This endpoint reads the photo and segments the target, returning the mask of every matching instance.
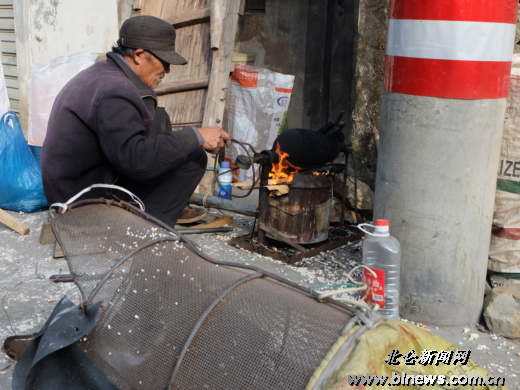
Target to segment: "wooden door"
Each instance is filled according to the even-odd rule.
[[[170,116],[174,130],[188,125],[199,126],[221,126],[223,118],[228,82],[240,5],[241,0],[136,0],[134,4],[137,14],[155,16],[170,22],[177,30],[176,51],[188,60],[188,64],[181,66],[174,66],[156,91],[159,99],[159,105],[164,107]],[[212,170],[208,170],[197,191],[212,195],[215,190]],[[208,167],[212,169],[215,156],[208,154]]]

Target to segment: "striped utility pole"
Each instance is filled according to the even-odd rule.
[[[387,40],[385,76],[376,185],[374,217],[388,219],[392,235],[400,241],[402,250],[401,277],[401,317],[436,325],[457,325],[477,322],[482,309],[501,137],[514,43],[518,0],[391,0]]]

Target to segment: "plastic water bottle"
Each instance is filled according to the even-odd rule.
[[[220,168],[219,173],[218,180],[220,183],[218,187],[218,196],[219,198],[231,200],[232,186],[231,187],[232,180],[232,176],[229,165],[229,162],[223,161]],[[227,191],[228,193],[224,192]]]
[[[363,264],[371,269],[375,272],[376,276],[368,270],[364,269],[362,281],[368,285],[366,302],[376,304],[380,307],[378,311],[385,318],[399,319],[399,297],[400,275],[400,245],[398,241],[390,235],[388,220],[378,219],[375,226],[368,224],[359,224],[358,228],[369,235],[364,241],[363,246]],[[373,228],[373,233],[363,229],[363,225]]]

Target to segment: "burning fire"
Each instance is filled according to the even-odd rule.
[[[329,171],[328,170],[323,172],[319,172],[317,171],[313,172],[313,176],[325,175],[329,175]]]
[[[270,179],[274,180],[273,184],[286,183],[288,184],[291,183],[294,177],[295,173],[302,169],[290,163],[287,159],[289,156],[289,154],[281,151],[279,143],[277,143],[276,153],[278,153],[279,159],[278,163],[273,163],[272,168],[269,174]]]

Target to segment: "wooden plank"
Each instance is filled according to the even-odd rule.
[[[180,29],[178,31],[176,42],[176,49],[181,55],[187,59],[188,64],[181,66],[173,66],[168,78],[163,81],[178,80],[186,80],[202,78],[208,78],[210,75],[211,66],[210,27],[209,23],[204,23]]]
[[[168,88],[172,88],[171,93],[159,95],[159,105],[165,107],[174,128],[184,125],[209,126],[222,126],[231,61],[241,0],[200,0],[196,2],[189,0],[148,0],[133,3],[135,8],[140,8],[140,14],[159,17],[172,23],[177,29],[176,50],[187,59],[188,64],[184,66],[173,66],[170,73],[165,78],[161,87],[165,93]],[[194,81],[209,78],[209,85],[198,90],[176,90],[181,86],[186,89],[186,80]],[[200,188],[205,193],[214,193],[212,171],[210,175],[206,174]],[[208,154],[209,158],[208,166],[213,166],[214,156]],[[208,179],[210,183],[209,187],[203,184]],[[219,18],[222,23],[219,27]],[[222,15],[218,16],[220,10]]]
[[[140,14],[145,15],[152,15],[157,17],[161,17],[161,11],[163,4],[163,0],[142,0],[140,3],[141,8],[140,10]]]
[[[210,11],[210,46],[212,50],[219,49],[222,37],[222,33],[224,20],[224,16],[227,4],[227,0],[212,0]]]
[[[208,88],[208,94],[206,98],[206,103],[203,120],[203,126],[222,126],[224,111],[227,95],[227,90],[229,78],[229,70],[233,52],[237,26],[238,22],[238,14],[240,7],[240,0],[228,0],[226,13],[224,20],[220,48],[212,52],[213,56],[210,77],[210,84]],[[198,192],[209,194],[214,194],[216,191],[215,180],[211,171],[207,171],[200,183]],[[208,153],[208,166],[214,166],[215,155]]]
[[[207,80],[208,85],[201,89],[174,93],[159,96],[159,103],[165,108],[169,115],[174,128],[180,128],[182,124],[187,125],[201,126],[209,81],[209,76],[211,65],[210,32],[209,23],[203,23],[182,28],[177,30],[176,50],[187,59],[188,64],[181,66],[172,66],[171,71],[165,78],[162,84],[179,83],[188,80],[196,81]],[[200,2],[196,3],[182,0],[164,2],[163,12],[175,12],[161,15],[165,20],[169,16],[174,15],[185,14],[196,7],[209,8]]]
[[[287,183],[288,179],[286,178],[281,178],[277,179],[270,179],[268,180],[268,184],[269,186],[274,185],[283,184]],[[250,186],[254,183],[253,182],[251,179],[250,181],[246,181],[238,182],[231,183],[231,186],[237,187],[246,186]]]
[[[203,219],[201,223],[189,228],[193,229],[208,228],[212,228],[221,227],[227,225],[231,225],[233,222],[233,217],[229,216],[218,216],[214,221],[204,223]]]
[[[240,187],[244,186],[248,187],[252,185],[253,185],[253,181],[251,179],[250,181],[246,181],[236,182],[231,183],[231,186],[236,187]]]
[[[160,15],[156,15],[164,19],[172,17],[189,13],[195,11],[205,9],[209,9],[211,0],[199,0],[195,1],[191,0],[163,0],[163,4]]]
[[[197,80],[208,79],[211,65],[209,34],[210,34],[209,23],[191,26],[178,30],[176,42],[176,51],[188,60],[188,64],[181,66],[172,66],[170,73],[166,75],[161,85],[172,83],[186,82],[188,80]],[[197,120],[202,122],[202,116]],[[170,115],[174,113],[167,110]]]
[[[229,75],[229,68],[232,57],[238,19],[238,13],[240,4],[240,0],[228,0],[227,5],[227,13],[224,22],[221,49],[213,51],[213,58],[210,79],[209,92],[207,97],[204,117],[203,122],[203,126],[214,126],[221,125],[223,116],[226,98]]]
[[[141,11],[144,6],[145,0],[134,0],[133,9],[136,11]]]
[[[12,8],[13,4],[13,0],[0,0],[0,6],[11,6]]]
[[[210,8],[206,8],[194,11],[177,16],[170,17],[165,19],[167,21],[175,27],[176,29],[202,23],[208,22],[210,19]]]
[[[173,81],[164,83],[161,83],[160,87],[155,90],[157,96],[165,95],[165,94],[181,92],[191,91],[208,87],[210,78],[206,77],[193,80],[181,81]]]
[[[4,210],[0,209],[0,222],[2,223],[13,230],[17,232],[21,235],[25,235],[30,233],[30,228],[26,225],[21,222],[17,219],[6,212]]]
[[[51,227],[51,222],[47,221],[42,224],[39,241],[41,245],[47,245],[51,243],[55,240],[55,237]]]
[[[277,185],[270,185],[266,186],[267,189],[275,192],[277,196],[288,194],[290,189],[288,185],[280,184]]]
[[[58,242],[56,241],[54,246],[53,257],[54,258],[63,258],[64,256],[62,249]]]
[[[159,106],[163,106],[170,116],[170,119],[173,126],[192,125],[198,122],[198,127],[202,126],[202,121],[205,99],[207,93],[207,89],[201,89],[160,96],[158,98]]]

